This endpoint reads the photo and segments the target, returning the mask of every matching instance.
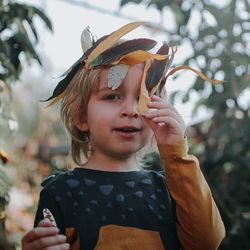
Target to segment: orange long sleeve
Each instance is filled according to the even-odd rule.
[[[164,164],[168,186],[172,196],[176,202],[176,212],[178,220],[177,231],[182,247],[186,250],[214,250],[218,248],[222,240],[225,236],[225,229],[218,209],[214,201],[209,187],[201,171],[197,158],[191,155],[188,155],[188,149],[187,140],[185,139],[173,145],[158,145],[159,151]]]

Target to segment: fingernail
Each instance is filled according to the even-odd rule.
[[[51,230],[58,233],[59,232],[59,228],[52,226],[54,227],[50,227],[53,228]]]
[[[70,244],[67,243],[63,245],[64,247],[64,249],[70,249]]]
[[[59,236],[59,240],[64,241],[66,241],[66,236],[64,235],[59,235],[58,238]]]

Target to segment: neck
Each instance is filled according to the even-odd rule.
[[[92,153],[92,154],[88,160],[83,166],[85,168],[100,170],[104,171],[117,172],[138,171],[139,169],[138,163],[136,159],[135,155],[128,157],[117,157],[109,156],[104,154],[96,153]]]

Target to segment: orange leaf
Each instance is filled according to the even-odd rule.
[[[143,73],[141,81],[141,86],[139,100],[138,109],[141,114],[145,114],[148,110],[147,103],[148,101],[149,103],[150,99],[147,88],[146,89],[145,81],[147,72],[151,65],[151,61],[149,60],[147,60],[145,64]]]
[[[115,65],[120,63],[124,63],[129,65],[133,65],[141,63],[146,61],[149,59],[155,59],[160,61],[161,60],[165,60],[167,56],[165,55],[156,54],[152,54],[146,51],[141,50],[137,50],[137,51],[132,52],[126,55],[125,55],[119,59],[113,62],[112,61],[112,65]]]
[[[179,66],[173,69],[169,72],[165,78],[166,81],[168,77],[178,71],[184,69],[190,70],[194,72],[200,77],[204,80],[207,81],[208,81],[213,84],[217,84],[225,82],[223,81],[214,79],[210,79],[204,75],[204,74],[197,70],[191,67],[186,65],[181,65],[183,66]]]

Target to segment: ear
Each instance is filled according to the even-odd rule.
[[[81,122],[76,124],[76,126],[79,130],[83,132],[87,132],[89,129],[89,127],[87,121],[83,122]]]
[[[86,119],[82,120],[81,119],[77,119],[75,122],[76,126],[79,130],[83,132],[87,132],[89,129],[88,123]]]

